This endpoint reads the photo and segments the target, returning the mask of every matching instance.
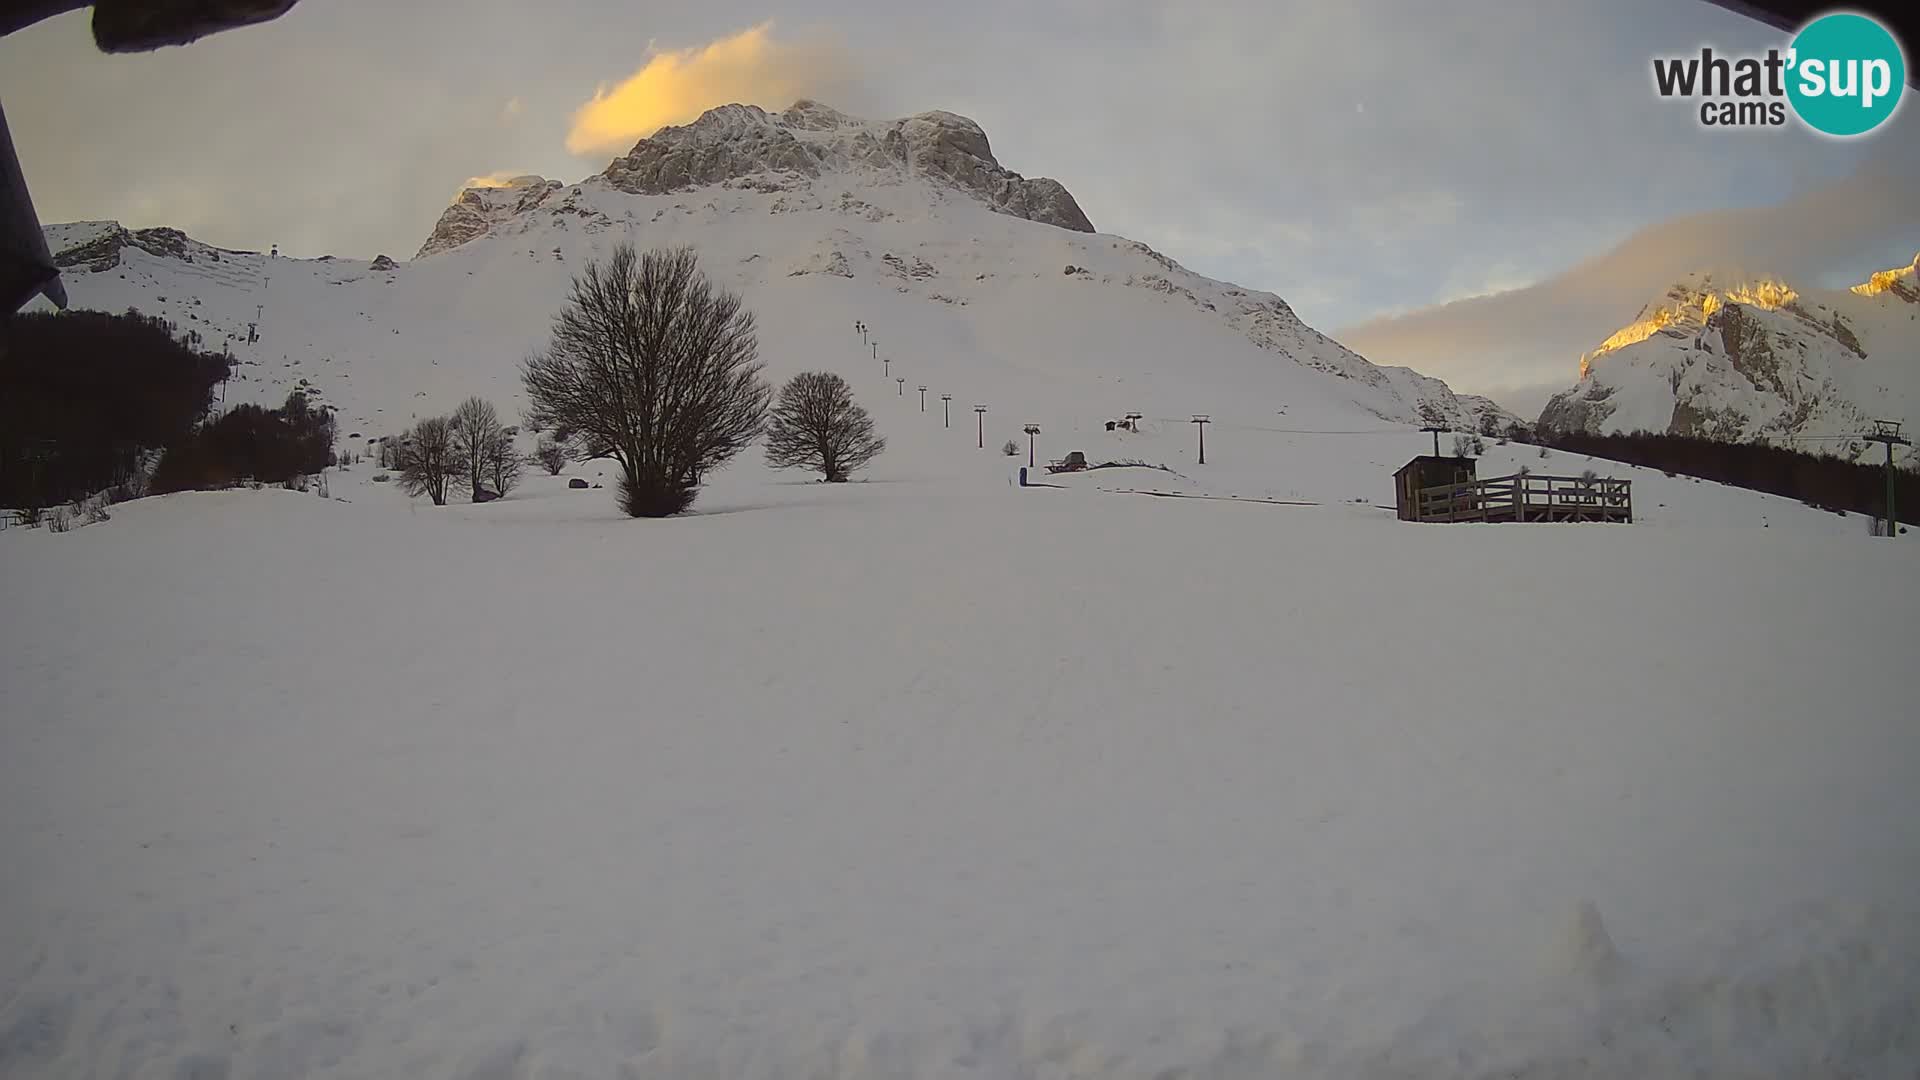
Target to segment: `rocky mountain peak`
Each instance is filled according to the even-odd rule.
[[[780,116],[788,128],[798,131],[827,131],[859,125],[860,121],[827,105],[808,99],[799,99]]]
[[[1597,358],[1636,344],[1658,334],[1677,338],[1689,336],[1707,323],[1716,313],[1730,305],[1744,305],[1770,311],[1793,306],[1800,295],[1793,287],[1774,276],[1739,272],[1722,271],[1688,273],[1643,307],[1636,317],[1580,359],[1583,379]]]
[[[190,263],[200,259],[219,262],[223,254],[240,254],[206,245],[173,228],[159,227],[130,230],[115,220],[51,226],[46,233],[56,266],[65,271],[103,272],[120,266],[124,248],[136,248],[156,257],[174,259]]]
[[[932,111],[889,122],[864,122],[818,102],[803,100],[775,115],[753,105],[731,104],[709,110],[690,124],[666,127],[641,141],[592,179],[627,193],[654,195],[748,179],[779,187],[805,186],[829,174],[862,173],[884,177],[929,179],[972,196],[998,212],[1082,232],[1094,232],[1092,224],[1062,184],[1046,178],[1028,179],[1002,166],[994,157],[986,133],[974,121],[950,112]]]
[[[421,258],[457,247],[487,232],[495,225],[541,205],[564,186],[558,181],[548,180],[536,175],[521,175],[497,184],[464,188],[444,212],[414,258]]]
[[[1866,282],[1853,286],[1851,290],[1854,294],[1864,297],[1890,295],[1907,303],[1920,304],[1920,253],[1916,255],[1911,265],[1875,272]]]
[[[1844,441],[1879,415],[1911,420],[1920,401],[1918,374],[1906,361],[1920,337],[1912,305],[1920,304],[1920,260],[1916,264],[1878,272],[1849,289],[1802,288],[1774,276],[1721,272],[1692,274],[1676,282],[1594,350],[1581,357],[1578,383],[1551,398],[1538,421],[1543,428],[1598,433],[1645,431],[1737,442],[1785,442],[1817,436],[1819,449],[1851,455],[1866,445]]]

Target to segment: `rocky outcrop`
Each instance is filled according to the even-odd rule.
[[[1094,232],[1092,225],[1066,188],[1052,179],[1023,177],[997,163],[984,130],[969,119],[941,110],[872,125],[805,99],[778,115],[753,106],[734,104],[710,110],[689,125],[665,127],[610,164],[595,180],[631,194],[657,195],[710,185],[742,183],[768,191],[804,184],[827,173],[867,170],[928,178],[968,194],[1001,213],[1077,231]]]
[[[563,187],[559,182],[530,175],[515,177],[498,186],[466,188],[444,212],[414,258],[423,258],[457,247],[489,232],[495,227],[541,205]]]
[[[397,263],[386,254],[378,254],[370,265],[369,270],[379,272],[389,272],[397,269]]]
[[[1615,412],[1615,405],[1610,401],[1617,389],[1610,384],[1588,379],[1572,389],[1558,393],[1551,398],[1538,418],[1537,425],[1540,429],[1550,431],[1600,433],[1608,430],[1607,420]]]
[[[191,240],[179,230],[170,228],[127,229],[117,223],[106,223],[93,237],[54,253],[55,264],[64,270],[73,269],[97,272],[113,269],[120,264],[122,250],[130,245],[156,256],[193,262],[198,254],[218,259],[218,250]]]

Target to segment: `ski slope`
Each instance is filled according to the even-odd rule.
[[[1094,431],[1129,411],[1212,412],[1218,419],[1285,427],[1405,428],[1432,414],[1467,429],[1495,407],[1405,369],[1376,367],[1301,323],[1279,298],[1199,277],[1124,237],[1078,233],[1000,214],[922,180],[890,181],[833,176],[831,196],[727,187],[649,197],[584,183],[454,249],[379,271],[352,259],[292,260],[192,246],[193,262],[128,246],[112,270],[66,273],[77,306],[164,315],[217,349],[232,335],[240,365],[228,399],[276,404],[296,386],[336,407],[343,431],[390,435],[477,392],[513,413],[522,405],[518,363],[541,345],[573,275],[621,241],[647,247],[692,244],[713,279],[741,293],[760,321],[763,359],[776,380],[809,369],[835,370],[855,381],[869,407],[881,396],[952,394],[957,409],[987,404],[996,446],[1031,422],[1062,432]],[[50,228],[50,247],[68,249],[117,226],[85,223]],[[856,320],[875,328],[868,344],[849,338]],[[258,322],[259,342],[247,345],[248,325]]]
[[[459,248],[383,271],[347,259],[292,260],[192,246],[193,263],[128,246],[113,270],[68,274],[77,306],[165,315],[215,347],[236,334],[237,373],[226,399],[276,404],[297,387],[337,410],[344,449],[405,430],[416,418],[444,413],[471,393],[494,400],[510,418],[524,405],[518,363],[541,346],[572,275],[623,239],[644,246],[695,245],[709,274],[742,293],[758,319],[768,377],[777,381],[803,370],[832,370],[848,378],[890,442],[884,469],[902,476],[1004,486],[1010,465],[997,451],[1010,439],[1026,448],[1025,425],[1040,425],[1037,454],[1052,459],[1080,449],[1093,461],[1139,461],[1178,473],[1128,477],[1127,486],[1324,503],[1392,504],[1391,472],[1432,442],[1417,431],[1421,401],[1471,424],[1484,407],[1406,369],[1377,369],[1302,325],[1286,323],[1256,294],[1187,274],[1123,238],[1080,234],[991,212],[925,184],[870,185],[846,204],[771,212],[781,195],[732,188],[660,197],[578,188],[572,211],[518,217]],[[1647,523],[1766,526],[1859,535],[1865,524],[1779,499],[1574,456],[1488,441],[1480,475],[1598,471],[1635,480],[1637,514]],[[52,247],[71,247],[115,226],[98,222],[50,229]],[[1209,464],[1199,468],[1193,413],[1209,414]],[[1105,428],[1131,411],[1145,415],[1136,433]],[[1113,475],[1062,481],[1113,487]],[[1259,316],[1225,317],[1241,301]],[[248,324],[258,321],[259,343],[247,345]],[[733,469],[757,474],[752,454]]]

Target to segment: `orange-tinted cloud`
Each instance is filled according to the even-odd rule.
[[[572,154],[619,153],[663,126],[692,121],[708,108],[736,102],[781,109],[802,97],[833,97],[833,90],[847,83],[852,64],[843,50],[828,44],[775,40],[770,20],[699,47],[653,52],[642,67],[612,88],[603,85],[575,112],[565,146]]]
[[[452,199],[457,201],[463,191],[474,188],[502,188],[522,186],[540,178],[520,171],[502,170],[478,176],[468,177],[453,194]]]

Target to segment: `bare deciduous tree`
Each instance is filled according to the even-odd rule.
[[[564,468],[569,458],[567,447],[549,435],[542,435],[537,444],[533,456],[535,461],[548,471],[549,475],[557,476]]]
[[[767,435],[766,453],[769,464],[777,468],[804,468],[821,473],[828,482],[844,482],[851,472],[864,466],[885,450],[885,440],[875,434],[873,422],[863,407],[854,402],[848,384],[837,373],[807,372],[797,375],[784,386],[773,409]]]
[[[428,495],[436,505],[445,505],[449,490],[464,479],[468,463],[458,454],[450,421],[442,416],[420,420],[409,433],[396,442],[390,441],[394,466],[399,475],[401,487],[411,496]]]
[[[622,469],[618,487],[620,507],[631,516],[667,516],[689,507],[704,475],[741,452],[763,430],[770,394],[757,359],[755,321],[737,296],[713,285],[700,271],[690,247],[641,253],[622,243],[604,263],[595,262],[574,279],[568,300],[555,319],[550,344],[523,365],[529,424],[551,429],[580,459],[612,458]]]
[[[455,451],[467,467],[467,484],[473,501],[482,501],[495,447],[501,438],[503,430],[494,406],[476,396],[465,399],[448,418]],[[493,494],[500,495],[505,493],[496,489]]]
[[[491,480],[495,494],[505,496],[517,485],[522,476],[526,459],[517,452],[513,436],[504,428],[487,447],[484,457],[484,472],[487,479]]]

